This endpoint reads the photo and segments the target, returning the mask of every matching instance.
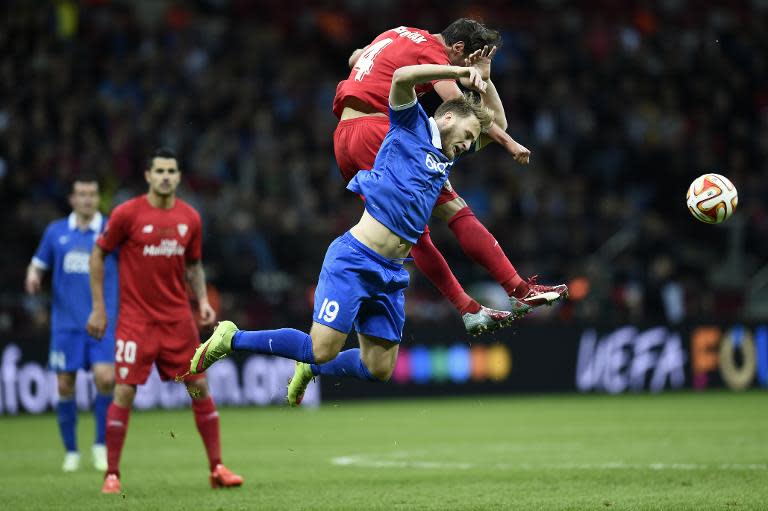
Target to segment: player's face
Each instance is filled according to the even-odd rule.
[[[450,159],[454,159],[464,152],[466,152],[477,139],[481,133],[480,123],[474,115],[470,115],[465,117],[457,115],[452,112],[448,112],[440,118],[436,120],[441,137],[442,147],[443,154]]]
[[[96,212],[100,200],[98,184],[95,182],[75,182],[69,198],[71,207],[76,214],[87,217],[93,216]]]
[[[150,192],[162,197],[173,195],[180,181],[180,172],[178,166],[177,160],[173,158],[167,158],[157,157],[152,160],[152,167],[145,172],[145,177],[148,184]]]

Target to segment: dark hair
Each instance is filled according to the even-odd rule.
[[[178,162],[178,158],[175,151],[173,149],[166,147],[160,147],[155,150],[150,156],[147,161],[147,165],[146,169],[151,169],[155,158],[163,158],[174,159]]]
[[[501,36],[499,31],[491,29],[478,21],[467,18],[460,18],[452,23],[441,32],[441,34],[447,46],[451,46],[457,42],[462,41],[465,43],[464,52],[465,56],[488,45],[490,47],[495,46],[500,49],[502,42]]]
[[[486,133],[490,127],[494,119],[494,113],[481,103],[480,99],[467,92],[458,97],[444,102],[435,110],[434,115],[435,118],[441,117],[448,112],[452,112],[461,117],[466,117],[473,115],[478,119],[482,133]]]
[[[85,174],[80,174],[70,179],[70,193],[74,193],[75,183],[95,183],[99,188],[100,186],[99,179],[93,174],[87,174],[83,173]]]

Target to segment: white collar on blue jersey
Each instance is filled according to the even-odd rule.
[[[439,129],[436,122],[433,117],[429,117],[429,125],[432,138],[432,143],[437,149],[442,149],[442,144]]]
[[[103,221],[103,217],[101,213],[97,211],[89,224],[89,229],[95,232],[100,232],[102,225]],[[77,219],[76,215],[73,211],[68,218],[68,226],[71,231],[77,229]]]

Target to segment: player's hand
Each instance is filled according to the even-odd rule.
[[[102,309],[93,309],[90,314],[87,321],[86,328],[89,335],[94,338],[100,340],[104,335],[107,325],[107,317],[105,311]]]
[[[201,320],[201,326],[209,326],[213,325],[216,319],[216,313],[215,311],[207,300],[200,302],[199,309],[200,316]]]
[[[515,160],[519,163],[524,165],[529,163],[530,156],[531,152],[528,148],[520,144],[515,141],[512,141],[508,149],[508,150],[513,156]]]
[[[27,272],[25,283],[25,289],[28,294],[33,295],[37,294],[41,288],[41,280],[39,275],[37,271],[33,270]]]
[[[489,47],[487,45],[480,49],[476,50],[465,59],[465,66],[472,66],[478,69],[484,81],[490,79],[490,69],[491,61],[497,50],[497,46]]]
[[[479,71],[475,66],[466,67],[467,71],[462,78],[461,82],[463,86],[481,93],[485,92],[487,86],[484,80],[483,80]]]

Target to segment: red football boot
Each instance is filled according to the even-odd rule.
[[[121,484],[119,478],[116,474],[109,474],[105,477],[101,491],[102,494],[117,494],[121,493]]]
[[[210,483],[212,488],[229,487],[235,487],[243,485],[243,480],[242,476],[233,473],[222,464],[217,464],[209,477]]]

